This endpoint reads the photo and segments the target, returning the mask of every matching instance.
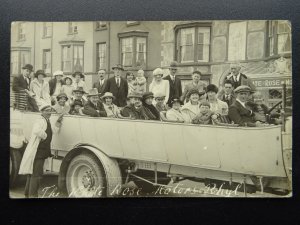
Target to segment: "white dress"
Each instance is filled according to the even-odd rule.
[[[149,91],[153,93],[155,95],[161,93],[165,95],[166,96],[164,101],[165,105],[168,101],[169,99],[169,81],[167,80],[162,80],[159,82],[155,82],[157,81],[153,80],[149,87]],[[154,104],[157,102],[152,103]]]
[[[39,107],[44,104],[48,104],[51,105],[51,99],[50,95],[49,84],[48,82],[44,80],[43,83],[39,83],[37,79],[36,78],[31,82],[30,87],[30,91],[34,93],[35,94],[34,98],[36,101],[38,107]]]

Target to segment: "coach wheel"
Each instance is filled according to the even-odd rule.
[[[101,164],[97,158],[93,154],[84,153],[73,158],[68,167],[66,175],[66,184],[67,192],[69,197],[100,197],[106,195],[106,180],[105,173]]]
[[[158,184],[165,185],[166,185],[170,183],[171,179],[166,176],[166,173],[161,172],[157,172],[157,181],[158,185],[157,186],[143,180],[136,178],[134,180],[135,185],[139,188],[141,188],[141,191],[147,193],[155,192],[158,188],[160,185]],[[154,183],[155,181],[155,176],[154,171],[139,171],[139,172],[135,174],[149,181]]]
[[[19,169],[22,157],[22,156],[19,150],[10,148],[10,185],[11,187],[16,186],[19,181],[19,177],[20,177],[18,174]]]

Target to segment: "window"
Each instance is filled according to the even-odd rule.
[[[278,37],[278,52],[279,54],[284,53],[291,52],[291,28],[287,21],[278,21],[277,33]]]
[[[128,26],[137,25],[141,23],[138,21],[127,21],[126,24]]]
[[[291,51],[291,27],[289,22],[287,21],[269,21],[268,26],[268,42],[269,56],[275,55],[277,54],[290,53]]]
[[[78,26],[77,22],[69,22],[68,25],[68,33],[70,34],[74,34],[78,33]]]
[[[97,46],[97,70],[104,69],[105,69],[106,65],[106,43],[98,43]]]
[[[65,72],[73,72],[78,71],[83,72],[84,58],[84,46],[82,45],[71,44],[69,45],[63,45],[62,48],[62,70]]]
[[[44,22],[43,27],[43,37],[51,37],[52,35],[52,23],[50,22]]]
[[[275,21],[270,21],[268,33],[269,51],[269,56],[275,55],[274,54],[274,42],[275,26]]]
[[[43,52],[43,69],[45,72],[46,73],[51,73],[51,54],[50,49],[44,49]]]
[[[97,21],[96,24],[96,30],[100,30],[108,28],[107,27],[107,22],[105,21]]]
[[[180,63],[195,62],[207,62],[209,61],[210,49],[210,27],[193,26],[195,27],[182,28],[177,31],[177,50],[176,48],[177,54],[177,61],[182,62]]]
[[[121,43],[121,64],[125,67],[129,67],[146,66],[147,48],[147,38],[145,37],[136,36],[133,36],[129,37],[125,37],[120,39]]]
[[[18,40],[20,41],[25,40],[25,23],[24,22],[20,22],[18,28]]]
[[[30,50],[26,48],[24,50],[23,48],[21,49],[17,48],[19,49],[12,50],[11,53],[11,74],[15,74],[13,75],[20,74],[21,72],[21,68],[27,64],[30,64]]]

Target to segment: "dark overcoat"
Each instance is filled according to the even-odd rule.
[[[241,126],[246,126],[253,127],[257,126],[255,124],[254,114],[255,115],[251,110],[244,107],[243,106],[240,102],[236,101],[229,107],[229,111],[228,113],[230,120],[234,122],[235,124],[239,124]]]
[[[114,98],[113,103],[119,107],[123,107],[126,105],[126,101],[128,93],[128,84],[127,80],[121,77],[120,78],[120,87],[117,86],[116,79],[115,77],[112,77],[108,79],[105,87],[103,92],[110,92],[114,95],[115,99]]]
[[[169,105],[172,99],[175,98],[180,98],[182,95],[182,89],[181,80],[176,76],[175,75],[175,79],[174,83],[173,80],[172,80],[170,75],[167,76],[162,79],[170,81],[169,82],[169,98],[167,104]]]
[[[84,106],[83,110],[82,111],[84,114],[92,117],[107,117],[107,115],[103,105],[99,100],[97,103],[97,107],[90,101],[88,101]]]

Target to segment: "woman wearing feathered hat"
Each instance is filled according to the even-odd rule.
[[[168,102],[169,98],[169,81],[162,79],[163,75],[163,70],[160,68],[156,68],[153,72],[153,80],[149,87],[149,91],[151,91],[155,96],[157,93],[161,93],[166,96],[165,97],[164,103],[166,104]]]
[[[33,81],[31,82],[30,87],[30,91],[34,93],[34,98],[36,102],[38,107],[39,107],[44,104],[51,104],[51,100],[49,88],[49,83],[44,79],[46,76],[46,75],[43,70],[37,70],[35,74],[35,77]]]

